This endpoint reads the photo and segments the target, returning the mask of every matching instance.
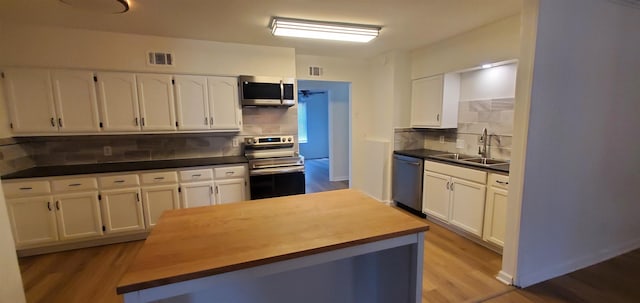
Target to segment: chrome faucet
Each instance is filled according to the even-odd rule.
[[[478,154],[482,156],[484,158],[488,158],[488,151],[487,147],[489,139],[488,136],[487,132],[487,128],[483,128],[482,133],[479,141],[483,143],[483,145],[478,147]]]

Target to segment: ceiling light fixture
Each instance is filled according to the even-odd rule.
[[[494,65],[490,64],[483,64],[481,67],[484,69],[490,68]]]
[[[274,36],[284,36],[306,38],[332,40],[356,42],[364,43],[370,41],[378,36],[381,27],[377,26],[340,23],[295,19],[274,17],[271,22],[271,29]]]
[[[88,10],[100,13],[117,14],[125,13],[130,10],[130,5],[129,0],[61,0],[59,1],[70,6],[86,10]]]

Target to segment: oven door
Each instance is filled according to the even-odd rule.
[[[287,172],[267,174],[252,174],[250,177],[250,185],[251,199],[258,199],[275,197],[299,194],[305,194],[305,176],[304,171],[297,171],[295,172]]]

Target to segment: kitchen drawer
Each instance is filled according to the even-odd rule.
[[[184,182],[199,181],[213,180],[213,173],[212,169],[198,169],[196,170],[189,170],[181,171],[179,172],[180,176],[180,181]]]
[[[85,178],[77,178],[57,180],[51,181],[52,187],[54,192],[65,192],[87,190],[97,190],[98,186],[96,178],[87,177]]]
[[[214,171],[215,179],[233,178],[244,177],[246,174],[246,167],[244,166],[232,166],[228,167],[218,167],[214,168]]]
[[[488,185],[504,189],[508,189],[509,180],[509,176],[497,174],[489,174],[488,183]]]
[[[145,173],[141,174],[142,182],[144,185],[155,184],[163,184],[178,183],[178,177],[176,171],[170,171],[166,172]]]
[[[454,177],[456,178],[463,179],[482,184],[486,184],[487,180],[487,173],[483,171],[474,169],[466,168],[458,166],[429,161],[424,161],[424,168],[425,170],[439,173]]]
[[[10,197],[16,197],[29,196],[41,194],[47,194],[51,192],[51,188],[48,181],[25,181],[21,182],[7,182],[3,184],[5,196]]]
[[[125,175],[119,175],[111,176],[99,177],[98,181],[101,188],[104,189],[114,188],[133,187],[139,186],[140,182],[137,174],[129,174]]]

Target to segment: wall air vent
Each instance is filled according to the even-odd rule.
[[[147,62],[149,65],[166,66],[174,66],[174,56],[172,53],[168,52],[157,52],[150,51],[148,54],[147,58]]]
[[[323,72],[323,71],[322,67],[312,66],[310,66],[309,69],[309,75],[312,76],[321,76]]]

